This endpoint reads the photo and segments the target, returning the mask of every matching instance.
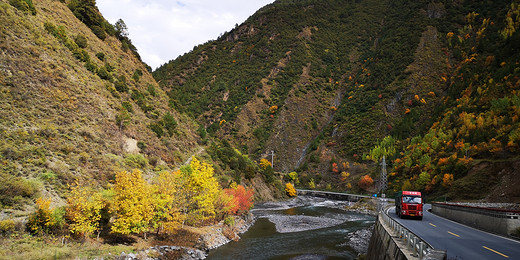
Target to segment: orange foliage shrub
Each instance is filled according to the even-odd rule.
[[[273,114],[278,110],[278,106],[274,105],[269,108],[269,109],[272,114]]]
[[[442,185],[445,187],[447,187],[451,186],[452,183],[454,179],[453,174],[444,174]]]
[[[332,166],[332,172],[337,173],[339,172],[338,165],[337,163],[333,163]]]
[[[438,166],[441,166],[447,164],[449,159],[447,158],[440,158],[438,162]]]
[[[372,178],[368,175],[364,175],[360,180],[358,183],[358,186],[363,189],[366,190],[371,186],[372,186],[374,182]]]
[[[233,204],[228,204],[229,208],[228,213],[231,214],[242,214],[248,211],[252,207],[253,203],[253,195],[254,193],[252,189],[247,189],[241,185],[233,185],[229,188],[224,190],[224,193],[233,197],[233,199],[228,202]]]
[[[464,147],[464,143],[460,141],[455,144],[455,149],[459,149],[463,147]]]

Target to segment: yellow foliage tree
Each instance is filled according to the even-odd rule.
[[[112,211],[115,215],[115,220],[111,228],[112,232],[121,234],[140,233],[147,233],[153,225],[152,221],[154,217],[155,204],[153,199],[154,187],[146,182],[143,178],[141,170],[135,169],[131,172],[127,172],[125,171],[116,173],[116,178],[114,187],[115,195]]]
[[[265,158],[261,159],[259,164],[261,168],[265,170],[266,169],[269,167],[271,167],[271,163],[266,159]]]
[[[212,218],[216,215],[215,206],[220,189],[217,181],[213,175],[214,171],[213,167],[209,163],[200,162],[197,158],[193,157],[189,167],[185,167],[182,169],[187,179],[186,185],[189,203],[189,220],[194,223],[198,222],[200,220],[207,220]]]
[[[72,234],[74,234],[85,237],[99,230],[99,222],[101,218],[101,211],[104,206],[103,200],[100,192],[96,192],[92,187],[86,186],[80,186],[77,182],[71,189],[69,196],[67,199],[67,209],[66,207],[67,217],[70,222],[69,229]]]
[[[28,220],[27,225],[28,229],[33,233],[38,234],[49,233],[52,228],[55,224],[50,207],[51,199],[45,199],[40,197],[36,200],[36,204],[38,207],[37,211],[30,216]]]
[[[152,223],[156,224],[159,231],[163,231],[167,233],[175,233],[182,225],[186,217],[186,210],[187,204],[186,191],[184,187],[185,180],[180,171],[172,172],[165,171],[160,173],[157,181],[155,199],[154,197],[155,205],[155,219]]]
[[[289,197],[293,197],[297,196],[296,190],[295,190],[294,186],[290,183],[286,183],[285,191],[286,193]]]

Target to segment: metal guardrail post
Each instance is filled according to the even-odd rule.
[[[421,241],[420,243],[419,241],[419,258],[422,258],[424,255],[425,244]]]

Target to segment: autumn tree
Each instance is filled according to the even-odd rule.
[[[442,185],[445,187],[447,187],[451,186],[452,182],[453,182],[454,178],[453,174],[446,173],[445,175],[444,173]]]
[[[220,189],[217,181],[213,175],[214,171],[213,167],[209,164],[204,162],[200,162],[197,158],[193,157],[190,165],[181,169],[182,174],[184,174],[186,178],[186,182],[187,194],[189,203],[188,208],[190,222],[195,223],[199,222],[201,220],[207,220],[213,218],[216,214],[215,205]]]
[[[180,171],[171,172],[163,171],[158,175],[156,187],[156,192],[154,197],[155,207],[155,214],[153,222],[159,230],[157,231],[163,231],[169,233],[173,233],[181,227],[186,217],[187,197],[187,193],[184,186],[186,180]]]
[[[262,158],[259,163],[259,164],[261,168],[261,169],[265,170],[272,166],[271,164],[272,163],[267,160],[268,159]]]
[[[152,220],[154,216],[154,211],[155,207],[153,197],[153,191],[154,187],[146,182],[143,178],[141,170],[135,169],[131,172],[124,171],[116,173],[116,178],[114,187],[115,195],[112,211],[115,215],[115,220],[111,228],[112,232],[121,234],[140,233],[144,233],[149,231],[152,225]]]
[[[259,165],[262,173],[266,181],[266,182],[270,183],[274,181],[274,170],[273,170],[271,162],[270,162],[266,159],[264,158],[260,160]]]
[[[229,212],[232,214],[236,214],[240,215],[248,211],[252,207],[253,203],[253,195],[254,193],[252,189],[246,189],[243,185],[238,185],[233,182],[230,186],[230,188],[224,190],[224,192],[232,197],[232,203],[235,203],[236,205],[231,204],[232,208]]]
[[[388,158],[392,156],[396,153],[396,140],[391,136],[386,136],[381,142],[372,149],[366,157],[370,160],[372,160],[375,162],[379,162],[385,155],[387,159]]]
[[[50,233],[56,230],[60,223],[58,217],[56,213],[56,208],[54,211],[50,209],[51,199],[40,198],[36,199],[37,211],[30,215],[26,224],[28,229],[31,233],[38,234]]]
[[[67,218],[70,222],[69,229],[71,233],[81,236],[86,237],[94,232],[98,231],[101,218],[101,211],[105,205],[104,205],[101,193],[88,186],[80,186],[77,182],[71,189],[70,193],[67,199],[67,206],[66,210],[67,214]]]
[[[288,196],[291,197],[295,197],[297,195],[296,191],[294,187],[291,183],[286,183],[285,187],[285,191]]]
[[[226,191],[229,189],[223,189],[225,190],[220,190],[215,203],[216,210],[216,214],[218,219],[223,219],[225,216],[230,215],[236,214],[239,208],[238,201],[238,199],[228,192]]]
[[[374,182],[372,178],[368,175],[365,175],[359,180],[358,185],[361,189],[367,190],[372,186]]]
[[[416,188],[420,190],[425,188],[426,185],[431,181],[430,174],[426,172],[421,172],[423,173],[420,173],[418,178],[415,184]]]

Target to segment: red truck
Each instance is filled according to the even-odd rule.
[[[399,217],[402,218],[405,216],[416,217],[422,221],[423,215],[423,203],[421,195],[421,192],[413,191],[401,191],[396,194],[395,200],[396,212]]]

